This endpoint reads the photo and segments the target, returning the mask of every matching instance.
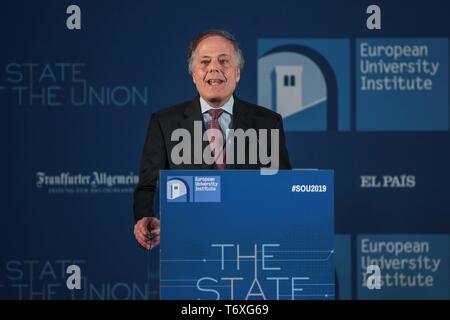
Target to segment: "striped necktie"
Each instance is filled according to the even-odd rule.
[[[213,158],[214,156],[215,162],[215,169],[225,169],[226,165],[225,164],[225,150],[224,148],[225,140],[222,133],[219,122],[219,118],[224,111],[218,107],[217,109],[213,109],[207,110],[212,119],[208,122],[208,129],[217,129],[222,135],[222,146],[217,142],[214,135],[208,134],[208,139],[211,147],[212,153]],[[216,156],[216,150],[218,154]],[[221,151],[217,150],[221,149]]]

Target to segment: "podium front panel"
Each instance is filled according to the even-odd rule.
[[[261,175],[260,170],[206,170],[184,171],[161,171],[160,182],[160,207],[161,229],[160,262],[160,299],[251,300],[256,299],[287,300],[310,299],[335,299],[333,191],[333,172],[329,170],[302,170],[280,171],[274,175]]]

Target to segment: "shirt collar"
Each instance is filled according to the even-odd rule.
[[[222,109],[226,112],[231,115],[233,114],[233,111],[234,99],[232,94],[231,97],[229,99],[220,109]],[[209,110],[215,108],[211,106],[201,97],[200,96],[200,100],[201,110],[202,114],[208,111]]]

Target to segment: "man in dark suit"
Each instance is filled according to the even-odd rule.
[[[279,114],[265,108],[242,101],[234,93],[244,62],[242,53],[235,38],[224,30],[211,30],[198,35],[190,42],[188,55],[189,71],[200,95],[190,101],[154,113],[151,118],[142,156],[139,183],[134,194],[134,214],[136,223],[134,229],[135,238],[143,248],[151,249],[159,244],[159,222],[154,213],[154,199],[159,177],[159,171],[163,169],[255,169],[274,166],[267,162],[267,157],[261,160],[261,150],[265,149],[271,156],[276,153],[276,169],[291,169],[290,163],[286,146],[282,120]],[[233,133],[240,129],[244,131],[253,130],[255,139],[251,140],[251,135],[246,136],[244,152],[239,162],[239,151],[230,142],[233,138]],[[180,129],[190,134],[191,150],[179,150],[179,143],[172,135]],[[276,140],[262,138],[263,129],[276,132]],[[203,150],[207,149],[213,157],[214,163],[210,163],[203,158]],[[196,145],[196,135],[199,123],[201,143]],[[209,132],[220,132],[220,139],[209,135]],[[233,154],[228,148],[223,149],[223,144],[232,145]],[[202,138],[206,130],[207,139]],[[217,144],[219,140],[222,144]]]

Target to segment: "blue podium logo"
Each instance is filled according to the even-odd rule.
[[[175,202],[184,203],[188,202],[192,203],[203,202],[221,202],[221,176],[168,176],[166,182],[166,201],[170,203]]]
[[[190,189],[189,182],[184,179],[180,177],[180,178],[169,177],[167,183],[167,201],[170,202],[189,202],[191,201],[190,196]]]

